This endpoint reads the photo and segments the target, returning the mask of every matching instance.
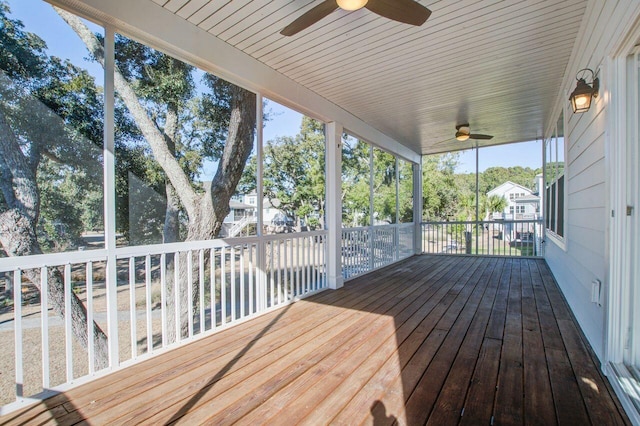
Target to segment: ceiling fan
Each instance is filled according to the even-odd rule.
[[[431,14],[430,10],[413,0],[325,0],[317,5],[289,24],[279,33],[285,36],[292,36],[314,24],[339,8],[348,11],[354,11],[363,8],[363,7],[381,16],[392,20],[417,26],[422,25],[428,18]]]
[[[493,138],[493,135],[475,134],[471,134],[469,124],[461,124],[456,126],[456,132],[455,136],[458,141],[465,141],[469,139],[482,140],[489,140]]]

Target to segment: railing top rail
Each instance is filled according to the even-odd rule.
[[[444,225],[477,224],[494,224],[517,223],[543,223],[543,219],[504,219],[506,220],[499,219],[501,220],[477,221],[431,221],[421,222],[421,225]]]
[[[108,253],[106,249],[99,249],[95,250],[77,251],[59,253],[41,254],[28,256],[0,258],[0,272],[12,271],[18,268],[25,269],[33,269],[45,266],[58,266],[73,263],[85,263],[89,262],[102,261],[106,260]]]
[[[160,244],[119,247],[115,249],[115,254],[118,259],[133,257],[140,257],[148,255],[158,255],[185,251],[227,247],[256,244],[262,241],[273,241],[327,235],[327,230],[312,231],[295,233],[265,235],[260,237],[243,237],[196,241],[190,241]],[[59,266],[69,264],[76,264],[103,261],[107,260],[108,252],[105,248],[94,250],[74,251],[26,256],[0,258],[0,272],[12,271],[18,268],[23,269],[33,269],[45,266]]]
[[[349,227],[340,229],[342,232],[346,232],[365,231],[374,229],[382,229],[405,228],[411,228],[416,225],[413,221],[409,223],[388,224],[380,225],[375,225],[355,227]]]

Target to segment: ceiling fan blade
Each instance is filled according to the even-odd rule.
[[[285,36],[292,36],[314,24],[330,14],[338,8],[338,6],[335,0],[325,0],[296,19],[284,28],[280,33]]]
[[[375,13],[386,18],[400,22],[418,26],[422,25],[427,20],[431,14],[431,11],[427,8],[413,0],[369,0],[365,7]]]
[[[470,134],[469,137],[470,139],[483,140],[489,140],[493,138],[495,136],[490,135],[478,134]]]

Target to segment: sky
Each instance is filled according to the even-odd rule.
[[[479,151],[479,171],[482,172],[488,168],[493,167],[511,167],[515,166],[528,167],[533,169],[542,167],[542,148],[541,141],[533,141],[489,147],[481,147]],[[476,157],[475,150],[460,151],[459,164],[456,171],[460,173],[475,173],[475,167]]]
[[[9,4],[12,11],[11,15],[23,21],[26,30],[35,33],[48,42],[49,54],[70,59],[75,65],[82,66],[94,76],[100,86],[103,78],[103,70],[99,64],[87,60],[87,52],[84,45],[70,28],[62,20],[55,12],[51,6],[39,0],[10,0]],[[481,148],[479,152],[479,171],[483,171],[487,168],[497,166],[507,167],[518,165],[524,167],[538,168],[542,166],[541,141],[534,141],[494,147]],[[272,101],[267,101],[267,112],[272,118],[264,124],[264,141],[271,140],[278,136],[295,135],[299,130],[303,115]],[[475,150],[470,150],[460,151],[459,164],[456,171],[460,173],[470,173],[475,172]],[[203,174],[202,179],[211,179],[215,171],[215,163],[208,163],[205,167],[208,171]],[[99,26],[91,25],[92,30],[103,32]]]

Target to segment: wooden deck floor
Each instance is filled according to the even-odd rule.
[[[457,257],[420,256],[347,283],[344,289],[323,293],[105,377],[0,419],[0,423],[27,424],[203,424],[393,424],[473,425],[524,424],[605,425],[628,424],[561,295],[544,260]]]

